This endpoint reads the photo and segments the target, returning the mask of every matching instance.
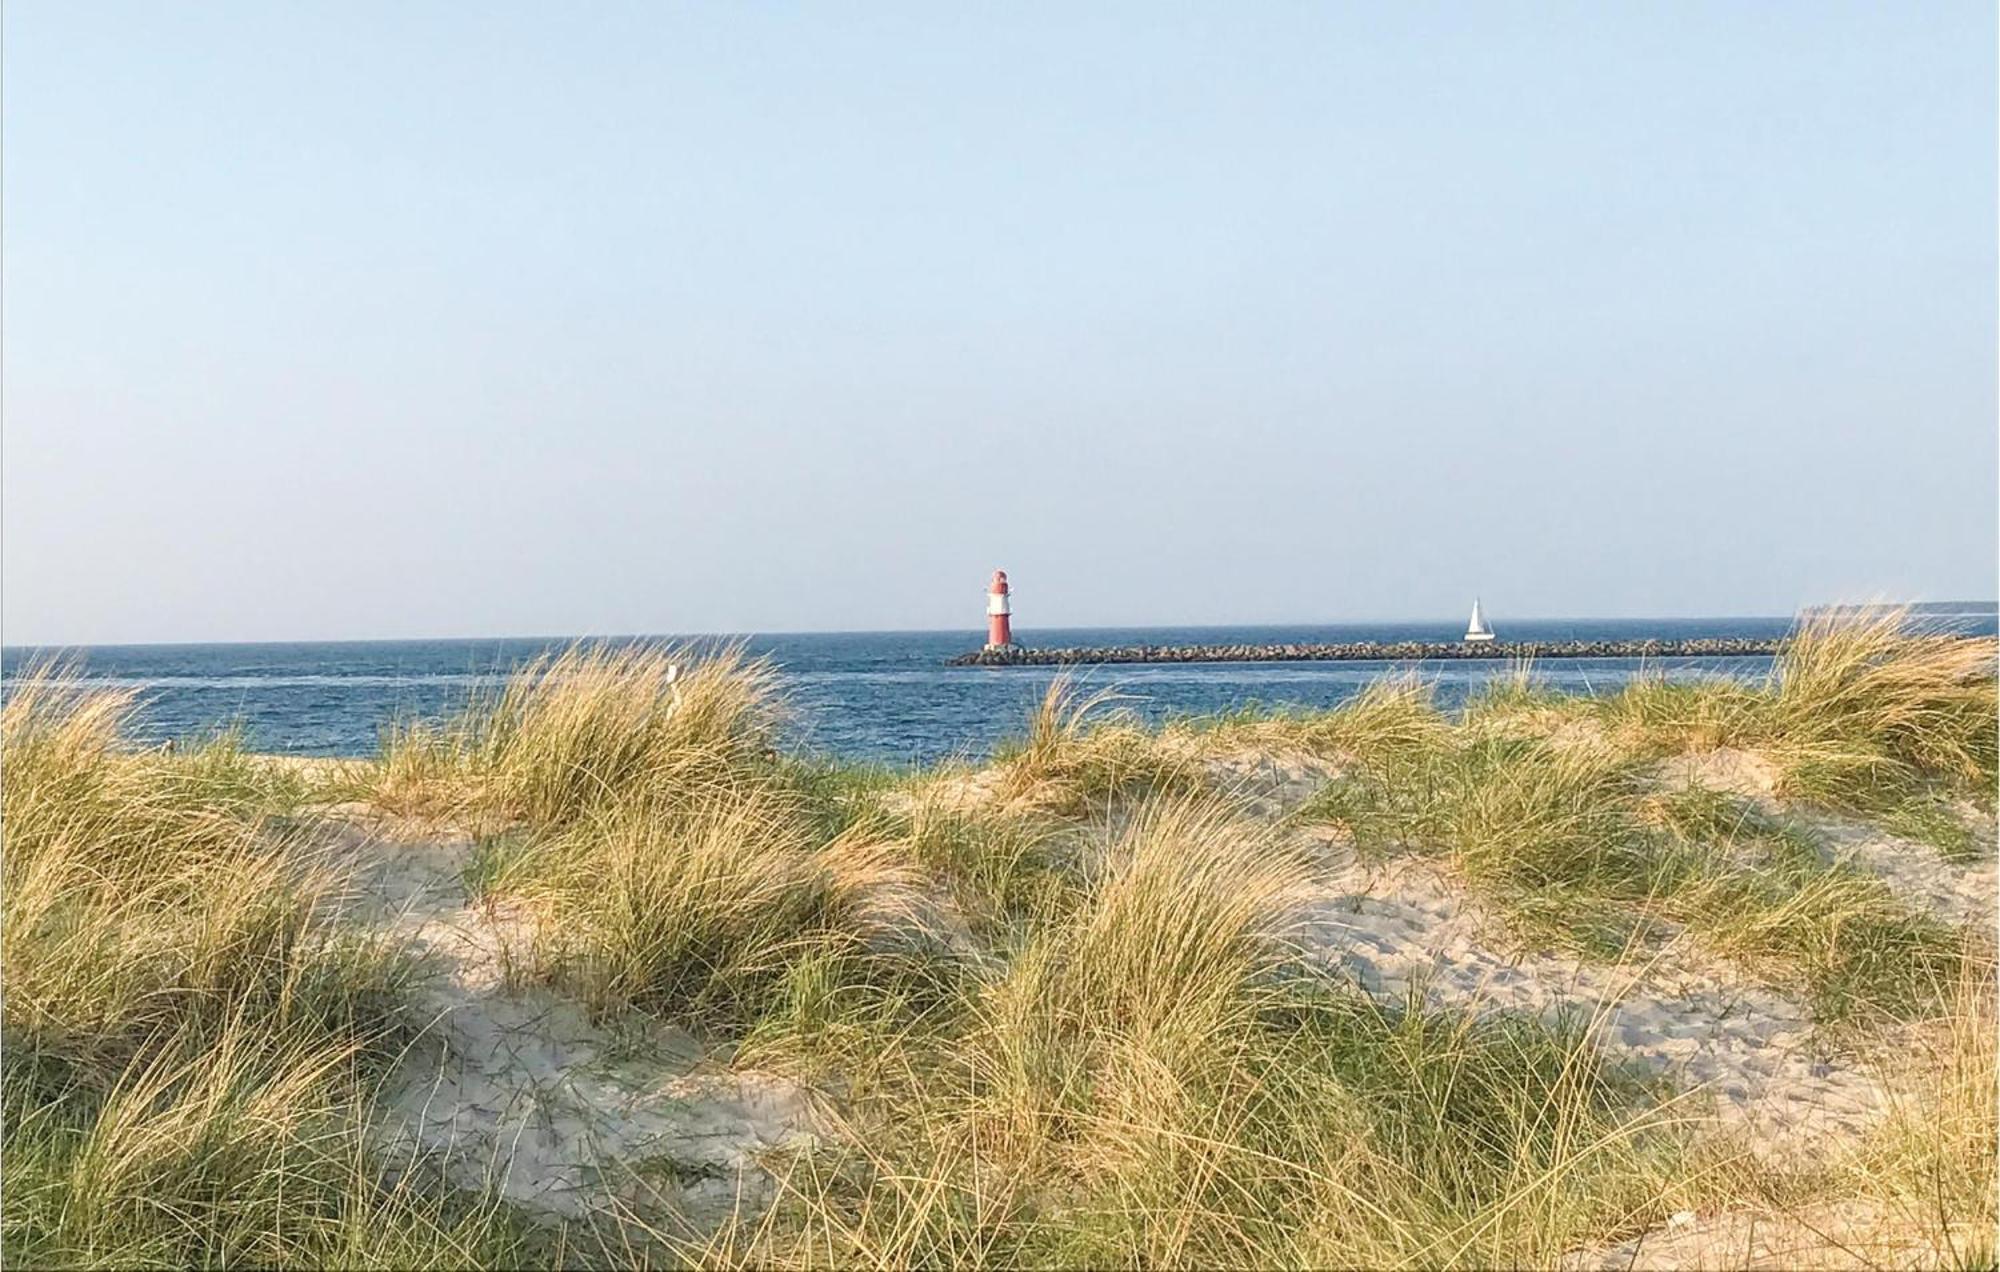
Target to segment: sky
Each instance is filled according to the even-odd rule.
[[[157,3],[9,0],[4,15],[4,639],[11,644],[979,627],[989,572],[1009,569],[1018,627],[1456,617],[1480,594],[1490,617],[1778,615],[1836,599],[1989,599],[1996,591],[1996,12],[1983,3],[929,4]]]

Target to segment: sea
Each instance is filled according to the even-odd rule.
[[[297,755],[360,756],[375,753],[384,730],[399,722],[445,717],[514,668],[573,638],[512,638],[333,642],[92,646],[68,649],[9,647],[0,651],[0,686],[9,691],[53,656],[70,660],[90,686],[136,690],[133,743],[196,740],[234,729],[253,750]],[[776,665],[787,705],[782,744],[794,753],[901,766],[980,757],[1021,732],[1056,671],[1045,667],[947,667],[948,658],[978,647],[983,632],[949,631],[608,638],[607,644],[650,638],[703,645],[735,641]],[[1484,681],[1516,671],[1503,661],[1394,664],[1375,662],[1231,663],[1103,666],[1072,672],[1086,686],[1119,694],[1110,709],[1129,710],[1149,720],[1230,712],[1249,707],[1304,709],[1334,707],[1385,675],[1414,673],[1433,683],[1441,705],[1454,709]],[[1463,618],[1453,621],[1292,626],[1093,628],[1016,631],[1017,640],[1037,647],[1318,642],[1446,641],[1463,635]],[[1794,619],[1756,617],[1701,619],[1558,619],[1509,621],[1500,635],[1510,641],[1768,638],[1785,635]],[[1533,678],[1564,691],[1596,694],[1615,690],[1635,676],[1766,678],[1772,658],[1546,660],[1529,669]],[[1931,607],[1926,625],[1993,635],[1995,607]]]

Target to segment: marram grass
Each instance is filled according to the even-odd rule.
[[[330,922],[326,903],[340,885],[335,871],[295,824],[267,821],[265,806],[288,806],[296,792],[225,741],[190,753],[126,752],[117,744],[131,696],[84,692],[59,668],[35,668],[0,711],[0,822],[5,831],[0,1087],[7,1136],[0,1160],[0,1243],[11,1266],[272,1267],[494,1265],[517,1248],[509,1222],[487,1205],[392,1179],[367,1146],[360,1107],[396,1030],[396,1002],[404,965],[399,950]]]
[[[774,756],[782,705],[771,670],[736,651],[583,646],[532,664],[451,722],[396,730],[358,786],[380,807],[478,831],[465,882],[476,900],[517,902],[540,921],[527,974],[613,1014],[662,1017],[819,1091],[830,1123],[812,1147],[771,1160],[779,1203],[698,1238],[663,1215],[631,1214],[579,1245],[375,1153],[364,1131],[368,1101],[401,1037],[405,952],[338,921],[341,863],[319,846],[312,790],[225,739],[174,756],[119,745],[129,697],[80,693],[57,672],[16,687],[5,713],[5,1209],[0,1238],[16,1266],[511,1266],[539,1262],[724,1266],[1555,1266],[1567,1252],[1641,1233],[1681,1208],[1866,1201],[1944,1262],[1976,1267],[1992,1253],[1992,970],[1987,948],[1843,865],[1776,806],[1788,801],[1915,828],[1962,860],[1993,847],[1952,831],[1958,800],[1990,805],[1995,777],[1993,641],[1945,641],[1883,622],[1803,627],[1766,684],[1638,682],[1602,700],[1550,695],[1524,673],[1449,716],[1413,676],[1384,682],[1338,710],[1143,726],[1063,678],[992,769],[907,778]],[[1366,854],[1425,853],[1539,934],[1614,959],[1652,922],[1679,925],[1709,951],[1805,997],[1823,1024],[1909,1040],[1901,1101],[1878,1132],[1801,1174],[1752,1169],[1688,1140],[1672,1097],[1559,1024],[1368,1000],[1323,978],[1293,942],[1318,868],[1294,826],[1334,826]],[[1339,775],[1288,824],[1248,818],[1208,774],[1207,759],[1250,751],[1312,754]],[[1723,746],[1759,757],[1769,796],[1709,792],[1663,777],[1662,761]]]
[[[773,669],[766,661],[746,659],[738,645],[708,649],[641,643],[626,645],[581,645],[536,659],[507,678],[500,688],[441,725],[418,723],[392,729],[384,740],[376,797],[383,804],[408,811],[495,815],[542,827],[556,827],[638,799],[679,798],[777,761],[772,746],[779,710]]]
[[[1642,1086],[1608,1066],[1576,1037],[1528,1024],[1378,1007],[1329,988],[1293,966],[1285,937],[1310,869],[1269,827],[1241,821],[1226,805],[1176,796],[1141,807],[1081,895],[963,1003],[948,1037],[886,1037],[876,1065],[877,1100],[855,1110],[852,1136],[789,1167],[787,1201],[769,1215],[718,1235],[700,1257],[734,1266],[839,1266],[946,1262],[1000,1265],[1312,1266],[1548,1262],[1594,1226],[1643,1212],[1673,1162],[1669,1138],[1651,1135]]]

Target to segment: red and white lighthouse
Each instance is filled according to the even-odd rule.
[[[1011,612],[1009,584],[1004,570],[996,570],[992,576],[987,599],[987,611],[989,622],[988,650],[1004,649],[1013,646],[1010,619]]]

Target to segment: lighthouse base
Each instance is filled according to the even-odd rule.
[[[1011,652],[1023,648],[1014,642],[997,643],[989,642],[983,646],[983,652]]]

